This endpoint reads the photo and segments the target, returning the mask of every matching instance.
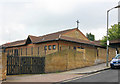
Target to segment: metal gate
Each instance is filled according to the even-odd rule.
[[[11,75],[24,74],[38,74],[45,73],[45,57],[22,57],[24,56],[20,57],[16,56],[18,57],[14,56],[7,56],[7,75]]]

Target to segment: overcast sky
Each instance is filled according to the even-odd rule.
[[[90,32],[95,35],[95,39],[97,40],[102,39],[103,36],[106,35],[106,11],[111,8],[118,5],[119,0],[0,0],[0,44],[7,43],[5,42],[10,42],[18,40],[26,39],[28,35],[40,36],[43,35],[59,31],[74,28],[76,28],[76,20],[79,20],[80,24],[79,23],[79,28],[86,36],[86,33],[90,33]],[[110,15],[109,26],[117,23],[118,21],[118,11],[119,10],[115,9],[111,11],[110,10]]]

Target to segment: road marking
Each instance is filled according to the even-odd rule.
[[[96,73],[85,76],[82,76],[71,79],[69,79],[62,82],[67,82],[75,80],[82,78],[84,78],[94,75],[101,73],[102,72],[98,72]]]

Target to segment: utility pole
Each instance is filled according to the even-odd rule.
[[[120,8],[120,5],[117,6],[112,8],[108,10],[107,11],[107,52],[106,61],[106,65],[108,68],[108,63],[109,59],[108,61],[109,57],[109,53],[108,55],[109,51],[109,46],[108,48],[109,44],[108,34],[109,32],[108,33],[109,21],[109,12],[114,9],[116,8]]]

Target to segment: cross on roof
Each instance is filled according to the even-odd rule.
[[[77,22],[77,28],[79,28],[79,20],[75,21]]]

